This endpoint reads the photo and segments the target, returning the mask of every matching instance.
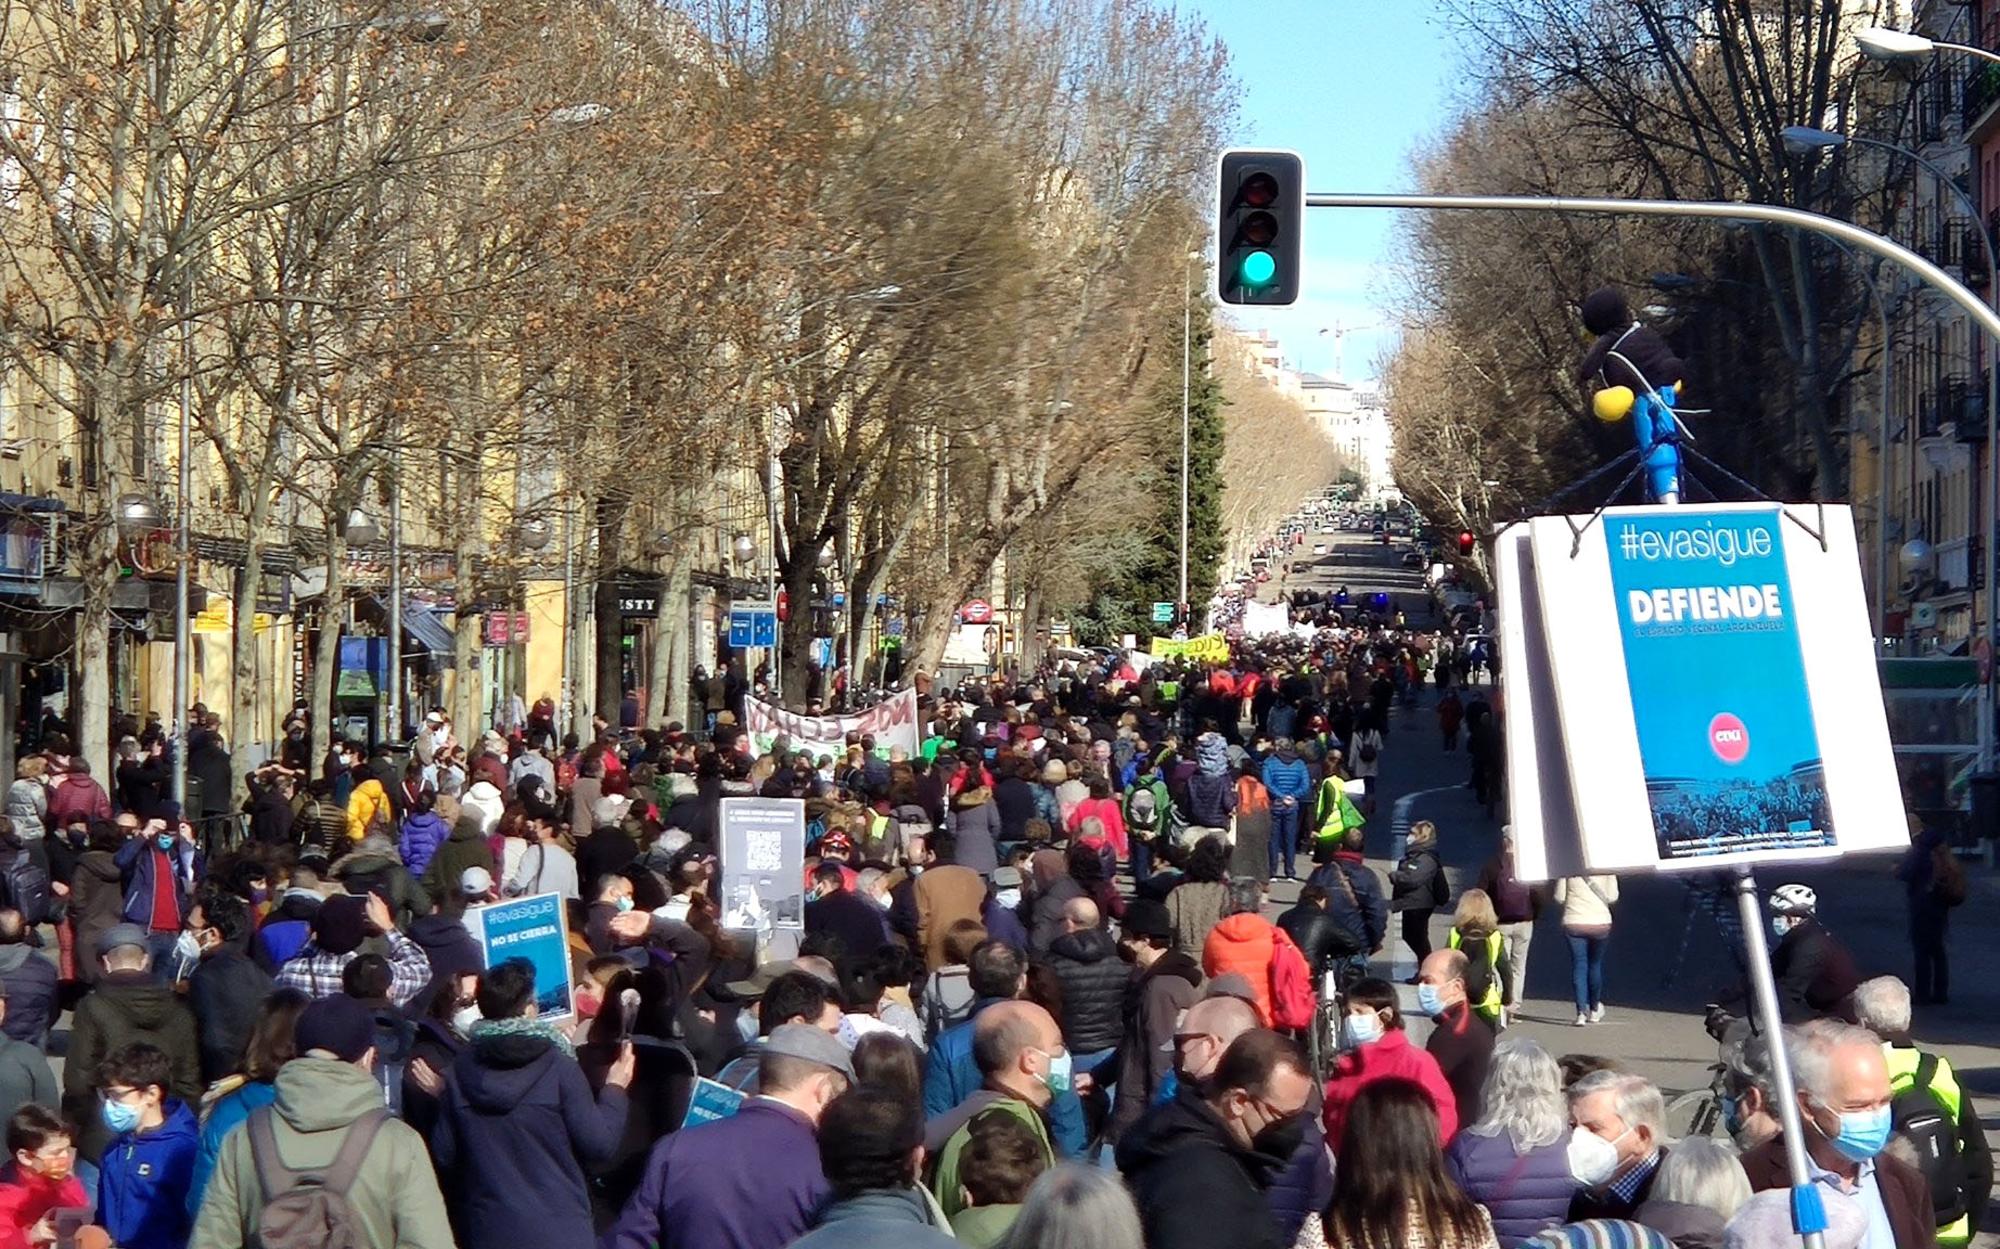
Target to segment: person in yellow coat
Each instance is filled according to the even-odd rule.
[[[381,782],[372,778],[358,781],[349,799],[346,810],[348,835],[351,841],[358,842],[366,836],[371,826],[378,822],[393,828],[394,824],[393,811],[389,797]]]

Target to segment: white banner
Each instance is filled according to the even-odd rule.
[[[847,715],[814,717],[790,712],[750,697],[745,700],[746,730],[758,754],[767,753],[776,737],[785,735],[792,750],[807,749],[816,759],[823,754],[839,760],[845,753],[847,733],[874,736],[877,753],[886,754],[891,748],[901,746],[912,758],[920,752],[922,735],[917,713],[917,696],[914,689],[905,689],[863,711]]]
[[[1250,637],[1261,637],[1289,632],[1291,623],[1288,605],[1284,602],[1268,603],[1252,601],[1244,603],[1241,621],[1243,635]]]

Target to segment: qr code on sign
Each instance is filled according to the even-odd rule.
[[[780,872],[783,868],[782,833],[778,830],[765,830],[753,829],[748,832],[746,840],[746,858],[745,871],[752,873]]]

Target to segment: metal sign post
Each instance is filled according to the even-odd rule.
[[[1907,248],[1849,222],[1798,209],[1763,204],[1633,199],[1407,194],[1311,194],[1307,198],[1308,207],[1572,213],[1655,216],[1767,223],[1804,230],[1854,247],[1897,264],[1958,306],[1988,334],[2000,342],[2000,314],[1943,270]],[[1737,871],[1736,886],[1757,1020],[1771,1041],[1772,1079],[1793,1191],[1794,1224],[1808,1249],[1824,1249],[1825,1214],[1813,1181],[1803,1139],[1803,1124],[1782,1039],[1781,1022],[1765,936],[1764,914],[1753,873],[1746,867]]]

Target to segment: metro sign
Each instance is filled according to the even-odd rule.
[[[994,618],[994,607],[988,602],[981,599],[968,600],[961,608],[959,614],[966,624],[989,624]]]

